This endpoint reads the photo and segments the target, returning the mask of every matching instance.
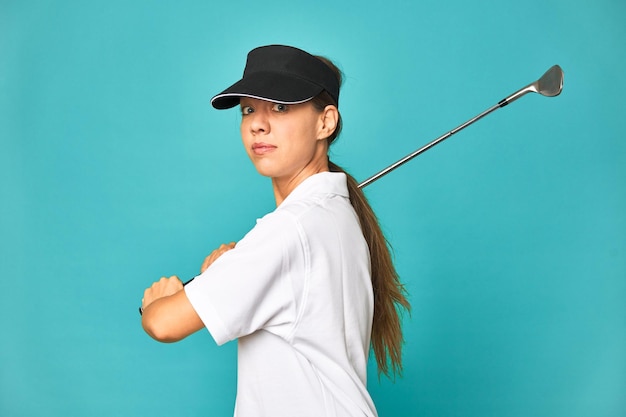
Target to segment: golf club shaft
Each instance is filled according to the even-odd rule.
[[[359,184],[358,187],[362,188],[368,185],[411,160],[429,149],[482,118],[501,107],[503,107],[509,103],[510,98],[516,99],[527,92],[523,89],[502,100],[497,104],[486,110],[452,130],[434,140],[408,155],[399,160],[366,180]],[[190,282],[196,277],[194,277],[183,283],[183,287]],[[139,309],[140,314],[144,313],[141,307]]]

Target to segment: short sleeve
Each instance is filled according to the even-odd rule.
[[[301,295],[302,287],[301,281],[305,279],[303,246],[297,222],[289,213],[273,212],[258,221],[256,226],[231,250],[225,253],[212,264],[206,271],[185,286],[187,297],[218,345],[252,333],[260,329],[265,329],[283,337],[289,334],[296,318],[297,300]]]

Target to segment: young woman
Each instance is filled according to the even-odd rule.
[[[157,340],[165,342],[177,341],[205,327],[219,345],[238,339],[238,377],[235,416],[377,416],[376,409],[366,388],[366,371],[369,349],[373,348],[379,372],[388,375],[401,371],[402,336],[399,310],[410,308],[392,262],[387,244],[376,218],[355,180],[328,159],[328,148],[341,131],[341,119],[338,109],[341,74],[330,61],[289,46],[272,45],[254,49],[249,54],[242,79],[212,99],[214,108],[223,109],[239,106],[242,114],[241,135],[246,152],[260,174],[271,178],[277,209],[258,220],[256,225],[240,242],[222,245],[205,259],[199,276],[184,287],[178,277],[162,278],[144,292],[142,323],[145,331]]]

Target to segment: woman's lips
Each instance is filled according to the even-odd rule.
[[[252,148],[253,152],[257,155],[263,155],[267,153],[272,151],[277,148],[276,146],[265,143],[253,143]]]

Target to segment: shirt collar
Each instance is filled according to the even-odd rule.
[[[322,172],[313,175],[307,178],[294,189],[285,199],[281,205],[287,202],[315,195],[324,195],[333,194],[342,196],[348,198],[349,196],[346,174],[342,172]]]

